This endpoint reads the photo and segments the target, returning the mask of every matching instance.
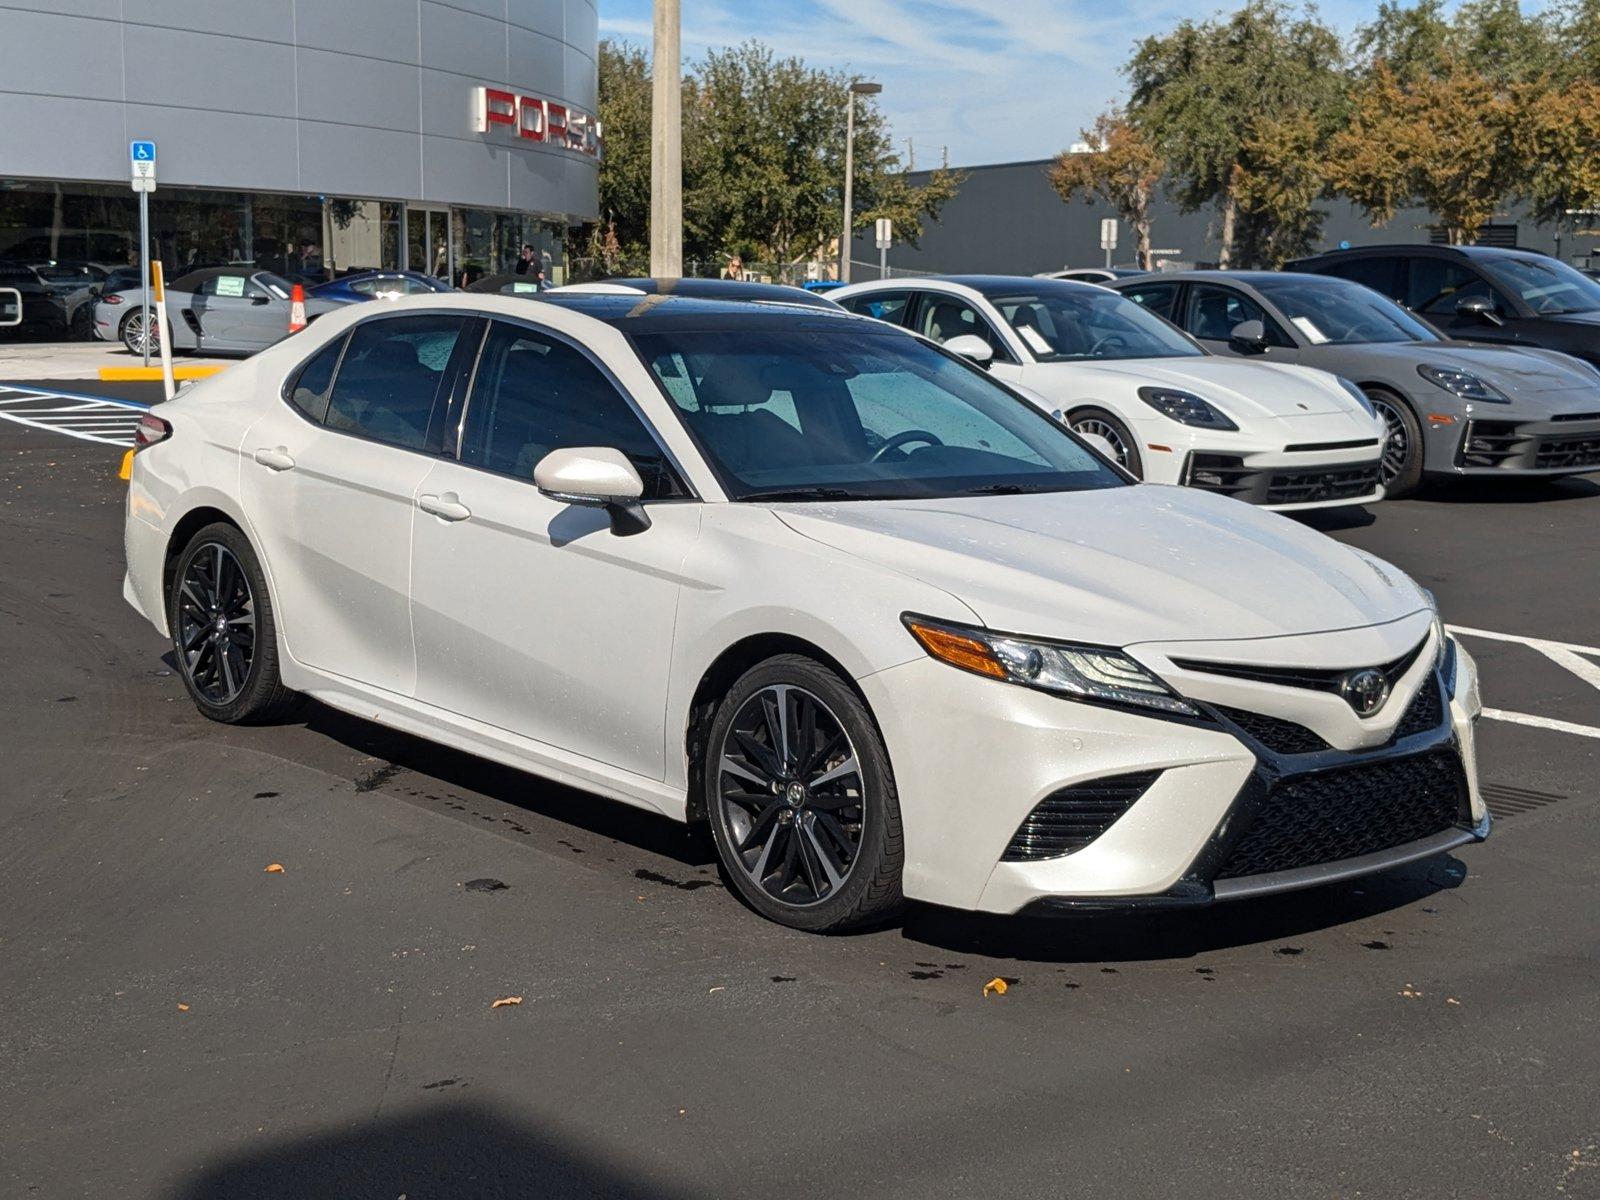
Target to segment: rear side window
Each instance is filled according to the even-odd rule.
[[[327,403],[326,420],[328,427],[406,449],[425,449],[433,411],[446,389],[447,367],[468,318],[428,314],[377,320],[360,325],[352,333]]]
[[[840,302],[848,311],[882,320],[895,325],[905,325],[911,297],[910,291],[892,292],[878,292],[846,298]]]
[[[578,447],[608,447],[621,451],[634,464],[645,484],[644,499],[659,499],[687,494],[649,430],[610,380],[586,357],[570,345],[517,326],[495,322],[483,346],[467,410],[460,457],[464,463],[531,482],[538,462],[553,450]]]
[[[330,387],[345,339],[337,338],[302,366],[289,391],[289,401],[314,423],[323,423],[328,409]]]

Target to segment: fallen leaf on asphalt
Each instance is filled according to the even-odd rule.
[[[1446,1005],[1459,1006],[1461,1002],[1457,998],[1451,997],[1446,998]]]
[[[983,995],[986,997],[992,992],[996,994],[1003,995],[1007,992],[1008,986],[1005,980],[999,977],[995,977],[983,985]]]
[[[519,995],[513,995],[498,999],[492,1002],[491,1008],[498,1008],[504,1006],[511,1006],[520,1005],[524,999]]]
[[[281,863],[271,863],[264,869],[265,873],[284,873],[284,868]]]
[[[190,1007],[188,1004],[179,1002],[177,1007],[180,1012],[188,1012]]]
[[[708,989],[708,994],[713,994],[725,990],[724,986],[718,985],[720,986],[715,986]]]

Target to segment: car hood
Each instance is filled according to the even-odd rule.
[[[1430,364],[1450,367],[1476,374],[1515,400],[1551,393],[1600,391],[1600,377],[1580,360],[1547,351],[1454,341],[1429,343],[1372,344],[1337,348],[1354,364],[1363,360],[1390,363],[1414,370],[1417,365]]]
[[[1403,572],[1291,520],[1225,497],[1183,488],[1146,484],[1083,492],[898,501],[774,505],[774,511],[789,527],[806,537],[934,586],[965,602],[988,627],[1020,634],[1109,645],[1264,638],[1349,629],[1385,623],[1429,607],[1425,595]]]
[[[1097,384],[1132,391],[1143,385],[1160,385],[1193,392],[1237,420],[1349,411],[1357,406],[1329,374],[1295,365],[1213,356],[1183,358],[1138,359],[1104,362],[1048,363],[1032,365],[1024,373],[1024,382],[1045,392],[1063,391],[1072,403],[1092,398]]]

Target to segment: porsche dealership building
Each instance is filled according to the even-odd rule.
[[[151,198],[152,252],[172,270],[250,261],[290,276],[330,276],[355,268],[410,268],[455,281],[508,268],[524,243],[535,244],[555,280],[563,278],[566,229],[596,216],[598,163],[604,146],[596,106],[597,13],[594,0],[51,0],[0,1],[0,261],[130,264],[138,252],[137,199],[129,184],[131,140],[157,143],[157,189]]]

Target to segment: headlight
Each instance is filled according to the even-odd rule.
[[[1451,367],[1426,364],[1420,364],[1417,368],[1419,375],[1429,382],[1464,399],[1495,403],[1510,403],[1510,399],[1486,381],[1468,372]]]
[[[1337,382],[1370,416],[1376,417],[1376,411],[1370,400],[1361,388],[1353,382],[1345,378],[1336,376]]]
[[[906,614],[903,622],[929,655],[942,662],[973,673],[1035,689],[1101,703],[1144,708],[1169,713],[1199,715],[1199,710],[1170,691],[1160,680],[1122,652],[1104,647],[1019,639],[981,629],[935,621]]]
[[[1185,425],[1221,430],[1237,431],[1235,423],[1203,399],[1189,392],[1169,388],[1145,386],[1138,389],[1139,399],[1171,419]]]

